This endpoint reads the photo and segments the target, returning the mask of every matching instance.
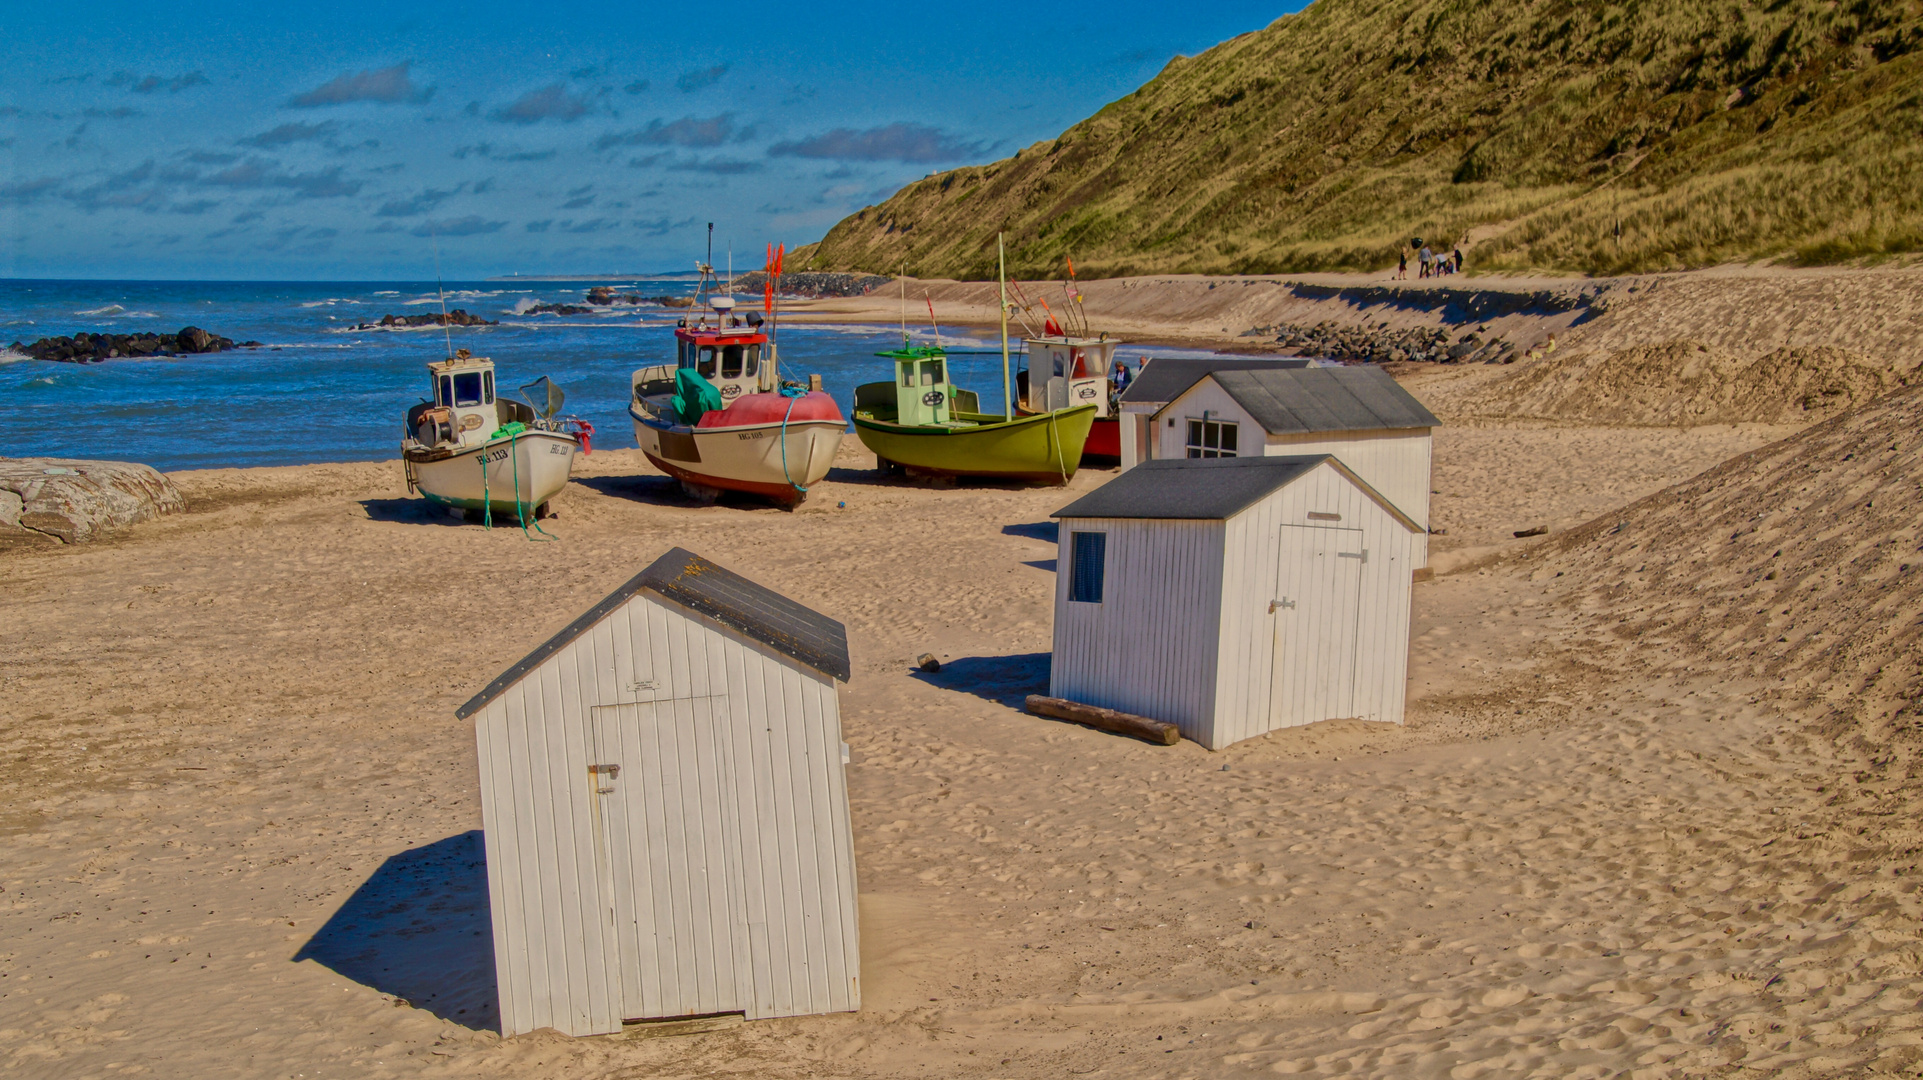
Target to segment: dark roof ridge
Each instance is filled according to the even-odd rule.
[[[648,591],[683,608],[716,621],[836,680],[847,681],[852,675],[844,625],[682,548],[675,546],[509,668],[455,712],[458,719],[467,719],[640,592]]]
[[[1211,378],[1271,435],[1298,434],[1328,431],[1395,430],[1439,427],[1442,422],[1379,366],[1355,366],[1293,369],[1247,368],[1207,372],[1202,378]]]
[[[1332,454],[1236,457],[1213,459],[1152,459],[1134,466],[1106,484],[1050,515],[1055,518],[1129,518],[1187,520],[1228,520],[1326,461],[1405,527],[1416,533],[1424,529]],[[1172,472],[1190,474],[1167,479],[1159,474]],[[1209,472],[1218,472],[1224,475],[1210,478]]]

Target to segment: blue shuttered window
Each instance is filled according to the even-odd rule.
[[[1102,603],[1105,563],[1105,550],[1106,532],[1072,532],[1070,601],[1097,604]]]

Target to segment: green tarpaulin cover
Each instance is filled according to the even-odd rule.
[[[677,414],[683,423],[695,425],[706,412],[725,409],[725,402],[715,387],[695,370],[684,368],[677,371],[674,403]]]

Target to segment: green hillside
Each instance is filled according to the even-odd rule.
[[[1007,231],[1014,271],[1059,274],[1065,254],[1085,276],[1184,271],[1209,273],[1379,269],[1393,264],[1399,240],[1474,238],[1472,267],[1612,274],[1768,259],[1804,264],[1874,261],[1923,249],[1923,3],[1918,0],[1627,0],[1318,0],[1302,12],[1168,66],[1154,80],[1061,135],[999,162],[931,176],[840,222],[806,255],[814,268],[975,278],[993,277],[995,232]]]

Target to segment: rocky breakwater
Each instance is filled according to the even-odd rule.
[[[1506,363],[1554,349],[1555,339],[1607,314],[1617,293],[1634,294],[1654,285],[1632,279],[1542,288],[1504,288],[1494,283],[1350,285],[1286,282],[1286,298],[1274,307],[1275,320],[1243,332],[1240,336],[1272,339],[1277,346],[1299,354],[1362,362]]]
[[[458,308],[446,313],[435,312],[416,315],[402,315],[386,314],[378,321],[358,324],[347,329],[354,331],[370,331],[388,329],[405,329],[419,327],[469,327],[498,325],[497,321],[489,320]]]
[[[88,542],[104,532],[186,509],[184,497],[171,481],[149,466],[134,463],[43,458],[0,458],[0,528],[29,530],[70,543]]]
[[[798,272],[779,275],[778,289],[783,295],[807,298],[831,298],[865,296],[893,279],[883,276],[833,272]],[[756,271],[736,277],[729,285],[729,292],[756,294],[764,292],[768,277],[764,272]]]
[[[646,304],[672,308],[692,307],[694,300],[691,296],[646,296],[634,293],[619,293],[609,286],[596,286],[588,290],[585,298],[587,304],[602,307],[626,305],[631,306]]]
[[[120,358],[138,358],[224,352],[238,348],[254,348],[263,345],[257,341],[237,342],[190,325],[170,334],[151,333],[117,334],[78,332],[70,336],[42,338],[30,344],[13,342],[11,351],[36,359],[76,363],[88,363]]]

